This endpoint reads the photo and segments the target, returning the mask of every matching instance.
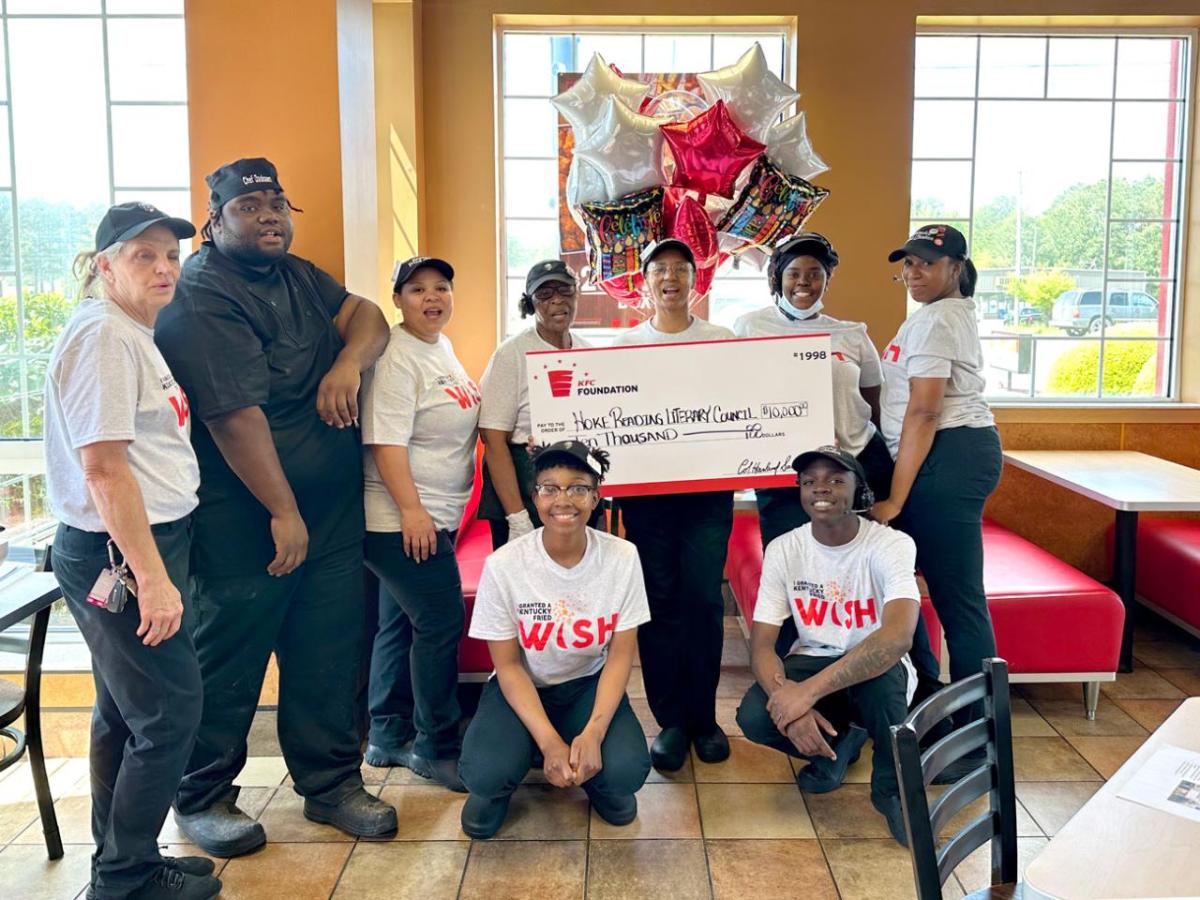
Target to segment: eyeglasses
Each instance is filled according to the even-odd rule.
[[[589,497],[595,489],[591,485],[575,484],[564,487],[549,483],[534,484],[533,490],[536,495],[545,499],[557,499],[560,494],[564,493],[573,501],[580,501]]]
[[[666,275],[677,276],[684,276],[690,274],[692,267],[686,263],[669,265],[652,263],[647,268],[647,274],[658,277],[662,277]]]
[[[552,299],[555,295],[566,298],[572,297],[576,294],[577,290],[576,286],[572,284],[560,283],[556,286],[542,286],[535,290],[532,295],[535,300],[544,302]]]

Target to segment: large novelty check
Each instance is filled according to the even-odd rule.
[[[526,355],[533,436],[538,443],[574,439],[610,453],[611,467],[602,493],[615,496],[786,486],[796,484],[789,462],[801,451],[834,441],[830,339],[827,333],[795,336],[533,352]]]

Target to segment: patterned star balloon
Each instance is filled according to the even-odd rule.
[[[828,190],[782,171],[764,155],[756,163],[745,186],[737,199],[715,226],[719,232],[743,243],[730,251],[736,254],[743,253],[753,247],[767,247],[801,230],[809,217],[829,194]]]
[[[820,156],[816,153],[806,132],[805,112],[802,112],[770,126],[766,140],[768,158],[788,174],[805,179],[811,179],[828,170],[828,166]]]
[[[615,200],[626,195],[660,185],[663,181],[661,170],[663,137],[660,127],[664,120],[635,113],[615,97],[611,96],[605,98],[604,110],[594,129],[589,133],[586,143],[575,148],[575,156],[596,170],[603,181],[607,200]]]
[[[755,140],[765,140],[769,128],[784,110],[801,96],[771,72],[761,47],[757,43],[733,65],[697,76],[706,99],[714,104],[719,100],[724,100],[734,121]]]
[[[616,97],[634,108],[652,86],[636,80],[622,77],[612,70],[599,53],[594,54],[577,82],[564,92],[554,97],[550,101],[574,129],[577,144],[587,139],[589,133],[603,115],[605,100],[609,97]]]
[[[672,182],[674,186],[695,190],[703,194],[716,194],[732,198],[736,179],[740,172],[764,151],[764,145],[746,135],[732,120],[723,101],[718,100],[715,105],[689,121],[662,125],[662,132],[671,150],[675,165]]]

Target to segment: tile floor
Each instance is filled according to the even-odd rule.
[[[262,712],[252,734],[250,760],[241,776],[243,808],[263,822],[272,841],[261,853],[219,864],[226,900],[349,900],[353,898],[499,900],[586,898],[590,900],[681,900],[803,895],[808,898],[902,898],[914,895],[908,853],[892,842],[868,799],[869,752],[854,766],[843,789],[829,795],[804,796],[795,788],[790,761],[739,737],[732,716],[749,679],[744,640],[731,619],[719,702],[721,722],[732,735],[733,758],[720,766],[691,760],[679,774],[654,774],[639,795],[640,814],[633,826],[613,829],[591,814],[582,790],[553,790],[533,773],[515,796],[509,820],[493,842],[470,842],[457,825],[463,797],[430,786],[403,769],[363,769],[369,788],[397,806],[401,825],[394,840],[356,843],[334,829],[305,821],[274,741],[272,712]],[[1021,863],[1025,864],[1186,696],[1200,691],[1200,643],[1162,624],[1140,627],[1137,671],[1105,686],[1095,722],[1084,720],[1078,685],[1025,685],[1015,687],[1013,723]],[[88,879],[89,847],[87,760],[61,757],[51,761],[51,780],[67,855],[55,864],[46,860],[27,764],[0,774],[0,892],[6,900],[59,900],[80,897]],[[962,864],[946,887],[947,898],[983,887],[988,879],[987,849],[983,848]],[[651,737],[655,733],[636,668],[630,693]],[[160,839],[175,855],[191,852],[169,818]],[[83,712],[61,714],[64,726],[81,727]]]

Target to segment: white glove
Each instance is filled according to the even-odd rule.
[[[531,519],[527,510],[523,509],[518,512],[506,515],[506,519],[509,529],[509,539],[510,541],[533,532],[534,528]]]

